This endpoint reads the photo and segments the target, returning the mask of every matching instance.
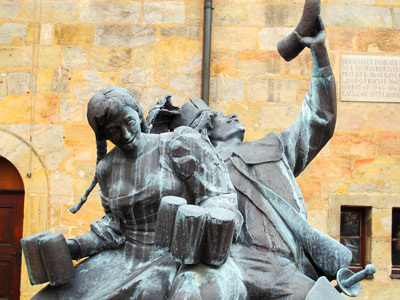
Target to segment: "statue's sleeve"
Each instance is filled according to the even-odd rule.
[[[125,243],[125,237],[121,231],[121,226],[120,219],[111,212],[110,211],[106,202],[102,197],[102,204],[106,213],[100,220],[95,221],[90,224],[91,231],[85,234],[73,239],[79,246],[80,251],[79,256],[81,258],[94,255],[100,252],[105,250],[114,249]]]
[[[317,154],[323,148],[333,135],[336,119],[336,91],[335,82],[331,67],[327,67],[314,70],[314,75],[311,80],[311,85],[310,90],[306,95],[301,110],[295,123],[280,133],[279,136],[283,143],[285,155],[292,170],[295,176],[299,175]]]
[[[99,220],[95,221],[90,224],[91,231],[93,232],[102,240],[104,249],[112,249],[116,248],[124,243],[125,243],[125,237],[121,231],[121,226],[120,219],[112,213],[108,213]]]
[[[97,253],[105,250],[114,249],[125,243],[125,237],[122,232],[121,227],[121,222],[118,216],[112,213],[110,209],[108,199],[101,192],[101,201],[105,214],[100,220],[95,221],[90,224],[90,232],[73,239],[79,246],[80,250],[80,257],[92,256]],[[103,183],[102,170],[107,169],[107,166],[103,165],[104,161],[100,161],[96,169],[96,177],[101,188],[105,187]]]
[[[238,209],[236,192],[230,180],[228,170],[215,149],[208,140],[196,131],[188,127],[180,127],[174,130],[174,136],[169,145],[172,161],[173,168],[177,174],[185,183],[187,189],[194,200],[194,204],[206,208],[221,207],[229,210],[234,213],[237,233],[241,231],[242,217]]]

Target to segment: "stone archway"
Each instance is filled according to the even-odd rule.
[[[48,178],[44,165],[40,158],[31,146],[24,140],[10,131],[0,128],[0,155],[7,159],[16,167],[22,178],[25,190],[24,205],[23,236],[27,236],[47,230],[49,189]],[[21,274],[21,300],[35,293],[41,286],[34,287],[30,285],[24,259],[23,258]],[[26,175],[30,172],[30,176]],[[31,167],[29,167],[30,163],[31,160]]]

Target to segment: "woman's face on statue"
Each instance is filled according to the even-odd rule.
[[[112,121],[105,125],[104,132],[105,138],[121,149],[125,151],[134,150],[138,148],[140,139],[139,138],[141,134],[141,121],[139,117],[137,112],[131,107],[125,106],[123,111],[116,116]]]

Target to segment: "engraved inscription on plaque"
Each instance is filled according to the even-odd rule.
[[[341,55],[341,100],[346,101],[386,102],[400,102],[400,57],[367,56]]]

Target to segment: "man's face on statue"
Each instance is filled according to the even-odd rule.
[[[138,148],[139,139],[138,138],[141,133],[141,122],[139,117],[136,111],[132,108],[128,106],[125,106],[122,112],[117,115],[112,121],[105,125],[104,132],[105,138],[111,142],[122,150],[134,150]]]
[[[209,136],[210,140],[219,141],[226,141],[232,139],[237,138],[243,141],[244,134],[245,130],[243,126],[238,119],[236,114],[224,115],[221,113],[217,113],[215,117],[212,120],[212,128],[209,132]]]

